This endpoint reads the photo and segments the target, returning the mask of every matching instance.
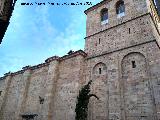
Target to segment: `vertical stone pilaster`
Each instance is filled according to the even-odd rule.
[[[48,93],[45,97],[47,101],[45,107],[46,110],[43,112],[47,112],[42,114],[46,114],[48,116],[44,116],[46,117],[42,119],[54,120],[54,115],[53,117],[54,113],[53,114],[54,110],[54,105],[55,97],[57,82],[59,74],[59,61],[56,59],[50,62],[48,72],[46,84],[47,86],[47,93]]]
[[[152,105],[154,113],[153,112],[154,120],[158,120],[157,110],[156,108],[156,104],[155,97],[156,99],[155,94],[154,92],[156,91],[154,91],[155,87],[154,89],[155,85],[154,87],[155,84],[152,84],[156,81],[154,80],[158,80],[156,77],[152,76],[151,71],[151,67],[150,67],[148,59],[149,57],[148,52],[147,55],[147,60],[146,58],[147,62],[146,65],[147,63],[147,69],[148,81],[150,93],[152,101]]]
[[[22,95],[21,93],[20,96],[18,106],[18,110],[15,115],[15,119],[17,120],[21,120],[22,119],[21,116],[25,111],[25,107],[28,95],[29,86],[30,86],[31,71],[29,68],[27,69],[26,70],[23,74],[22,80],[23,84],[22,83],[23,86],[21,90]]]
[[[4,93],[5,91],[4,95],[1,108],[0,109],[0,120],[3,120],[4,118],[4,114],[5,110],[4,112],[5,108],[8,95],[8,93],[11,83],[12,78],[12,74],[11,73],[7,73],[6,76],[5,82],[5,86]]]
[[[126,119],[125,115],[126,117],[125,112],[125,106],[124,93],[124,86],[122,76],[122,71],[120,57],[118,57],[118,71],[119,85],[120,99],[121,104],[120,108],[121,106],[120,110],[121,108],[121,118],[122,120],[126,120]]]

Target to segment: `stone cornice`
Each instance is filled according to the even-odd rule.
[[[16,72],[10,73],[12,72],[5,73],[3,77],[0,77],[0,80],[2,80],[6,78],[6,77],[10,75],[15,76],[13,75],[23,74],[25,71],[31,69],[29,70],[33,70],[41,68],[49,65],[50,63],[51,62],[55,60],[60,61],[61,61],[75,57],[79,55],[83,55],[81,56],[86,57],[87,55],[83,50],[79,50],[77,51],[70,53],[72,54],[65,55],[61,57],[55,56],[53,56],[45,60],[45,62],[34,66],[26,66],[22,68],[23,69]]]

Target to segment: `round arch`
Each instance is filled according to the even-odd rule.
[[[100,62],[95,65],[94,66],[92,70],[92,74],[94,75],[105,74],[107,70],[106,64],[105,64],[101,62]]]

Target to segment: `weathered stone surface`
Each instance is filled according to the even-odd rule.
[[[96,94],[99,98],[99,100],[92,98],[90,99],[88,115],[88,120],[160,120],[160,52],[159,48],[160,38],[158,25],[155,21],[155,14],[151,8],[151,1],[147,0],[125,0],[125,17],[117,18],[115,5],[118,0],[104,0],[104,1],[92,7],[85,11],[87,18],[87,33],[85,47],[85,53],[81,50],[69,54],[62,57],[54,56],[50,58],[46,59],[45,63],[34,66],[27,66],[18,72],[6,74],[4,77],[0,78],[0,89],[1,93],[0,100],[0,108],[1,106],[0,117],[1,120],[20,120],[22,119],[21,115],[28,114],[37,114],[36,119],[39,120],[75,120],[75,109],[78,93],[82,85],[86,84],[89,80],[93,80],[91,87],[91,93]],[[100,12],[102,8],[107,8],[109,13],[109,23],[101,26]],[[39,102],[43,99],[43,103]]]

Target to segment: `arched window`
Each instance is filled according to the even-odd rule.
[[[116,3],[116,12],[118,16],[117,17],[119,18],[123,16],[125,16],[125,8],[124,1],[120,0]]]
[[[103,75],[107,72],[106,71],[107,68],[105,64],[100,62],[101,63],[97,63],[94,67],[93,70],[93,74],[99,76],[99,75]]]
[[[105,8],[101,10],[101,23],[102,25],[108,23],[108,9]]]

